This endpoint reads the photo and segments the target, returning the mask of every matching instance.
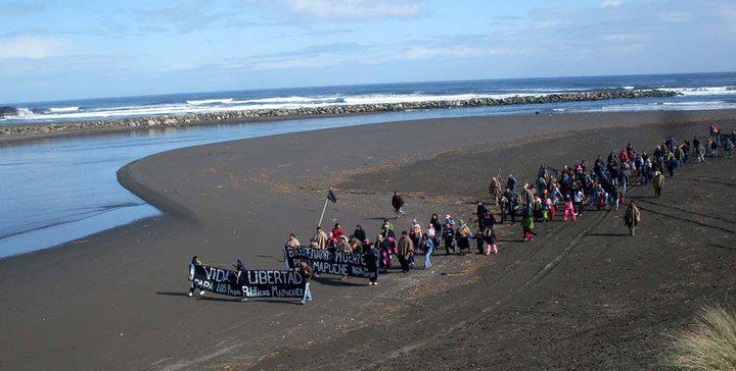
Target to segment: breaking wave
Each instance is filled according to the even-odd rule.
[[[721,86],[717,87],[687,87],[667,88],[663,88],[659,90],[676,92],[685,96],[698,96],[721,95],[731,95],[736,94],[736,86]]]

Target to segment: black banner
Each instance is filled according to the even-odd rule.
[[[277,270],[248,270],[240,271],[205,265],[199,265],[195,267],[193,282],[196,288],[224,295],[252,298],[257,297],[298,298],[303,297],[305,285],[302,275],[299,271]]]
[[[284,247],[286,261],[289,268],[296,268],[300,266],[300,261],[305,258],[308,262],[308,265],[316,272],[324,274],[329,274],[368,278],[370,277],[370,272],[366,265],[362,254],[343,252],[335,252],[324,249],[317,249],[303,246],[297,247],[289,247]]]

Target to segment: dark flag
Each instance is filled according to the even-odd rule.
[[[335,193],[330,189],[327,196],[327,199],[332,202],[335,203],[337,202],[337,197]]]

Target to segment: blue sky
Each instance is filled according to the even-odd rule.
[[[0,0],[0,103],[187,92],[392,82],[558,76],[733,71],[736,67],[736,3],[732,0],[520,0],[516,1],[484,0],[268,0],[118,1],[114,2],[73,0],[37,1]]]

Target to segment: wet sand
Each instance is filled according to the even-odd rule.
[[[728,131],[736,121],[735,111],[677,112],[514,116],[415,121],[301,133],[182,149],[139,160],[119,172],[121,183],[169,214],[112,230],[57,248],[1,260],[3,297],[0,307],[0,368],[12,370],[74,369],[91,370],[266,369],[311,367],[318,369],[458,369],[491,367],[503,369],[651,369],[662,346],[662,333],[685,322],[700,303],[731,301],[735,285],[733,236],[736,220],[733,197],[736,180],[733,160],[719,159],[685,169],[674,179],[668,179],[663,197],[654,201],[650,188],[631,191],[642,207],[644,221],[637,237],[626,237],[620,212],[590,212],[575,223],[538,225],[538,241],[524,246],[517,226],[499,227],[501,253],[497,256],[437,256],[435,269],[382,275],[378,287],[357,279],[337,280],[322,278],[313,288],[316,302],[302,308],[287,300],[252,300],[246,303],[210,294],[200,299],[187,299],[186,264],[193,254],[207,263],[230,264],[241,256],[251,268],[280,268],[280,249],[290,231],[307,242],[319,217],[328,185],[335,186],[340,201],[328,208],[325,226],[337,219],[350,231],[358,222],[375,235],[382,217],[391,215],[390,196],[395,188],[407,192],[408,219],[396,221],[397,229],[406,229],[413,216],[425,222],[432,213],[470,216],[475,206],[467,203],[485,195],[489,176],[512,172],[522,181],[530,181],[541,161],[556,167],[619,149],[629,141],[637,148],[651,149],[669,133],[680,139],[704,134],[713,119]]]

